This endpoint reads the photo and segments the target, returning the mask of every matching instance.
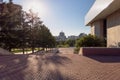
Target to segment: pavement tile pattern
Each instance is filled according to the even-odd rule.
[[[91,56],[87,57],[83,56],[80,56],[76,54],[65,54],[57,53],[59,54],[52,53],[48,53],[46,54],[39,54],[21,55],[16,55],[0,56],[0,80],[120,80],[120,56]]]

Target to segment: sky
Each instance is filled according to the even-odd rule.
[[[84,20],[85,16],[93,4],[95,0],[13,0],[13,2],[18,4],[22,5],[23,9],[23,10],[27,11],[32,8],[33,12],[37,13],[45,25],[49,28],[51,32],[54,36],[58,36],[61,31],[63,31],[64,32],[66,36],[74,35],[78,36],[81,33],[85,33],[89,34],[90,32],[90,27],[86,26],[85,27],[85,22]],[[4,1],[6,1],[4,0],[2,0]],[[7,1],[9,0],[6,0]]]

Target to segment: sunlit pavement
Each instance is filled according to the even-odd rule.
[[[50,53],[44,54],[40,54],[22,55],[0,56],[0,80],[119,80],[120,78],[120,56],[95,56],[87,57],[81,56],[74,54],[73,55],[71,51],[71,54],[64,54],[60,53],[56,54]]]
[[[59,50],[59,53],[66,54],[73,54],[74,50],[74,47],[69,47],[71,48],[61,48],[57,49]]]

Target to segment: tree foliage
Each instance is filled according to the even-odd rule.
[[[83,36],[85,37],[79,38],[76,42],[76,47],[104,47],[105,45],[105,40],[101,39],[96,36],[90,35],[86,36]]]
[[[16,29],[20,28],[21,21],[20,23],[21,16],[20,18],[21,14],[21,6],[18,6],[16,7],[12,5],[14,4],[10,3],[3,3],[3,8],[4,8],[2,13],[1,11],[0,18],[0,30],[1,28],[0,33],[0,46],[9,50],[11,50],[11,48],[18,47],[19,46],[18,42],[19,44],[19,40],[16,38],[20,37],[17,35],[21,32],[14,29]]]
[[[76,42],[75,47],[76,45],[75,52],[76,53],[79,51],[80,47],[105,47],[106,45],[106,41],[103,39],[101,39],[96,36],[92,35],[87,35],[89,36],[85,36],[81,38],[79,38]]]
[[[75,45],[75,40],[68,39],[65,43],[66,45],[67,43],[70,47],[74,47]]]
[[[43,23],[37,15],[38,14],[33,13],[31,9],[29,12],[29,13],[22,10],[22,7],[20,5],[16,5],[13,3],[3,3],[3,10],[0,14],[0,47],[10,50],[13,48],[22,48],[24,53],[24,48],[32,48],[33,53],[35,51],[33,50],[37,47],[44,47],[42,48],[54,47],[55,45],[55,40],[50,31],[44,24],[43,26]]]

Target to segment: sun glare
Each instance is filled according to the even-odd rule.
[[[43,16],[47,14],[48,12],[48,8],[46,4],[45,6],[45,2],[44,4],[41,0],[24,0],[23,4],[23,8],[25,11],[29,11],[29,9],[33,9],[31,10],[35,13],[38,13],[38,15]]]

